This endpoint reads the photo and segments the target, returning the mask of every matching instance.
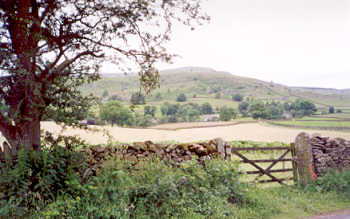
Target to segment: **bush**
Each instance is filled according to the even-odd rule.
[[[89,216],[91,218],[203,218],[222,218],[236,214],[231,204],[238,206],[248,205],[252,207],[264,208],[264,204],[254,198],[250,198],[247,194],[249,186],[243,183],[239,182],[239,174],[235,165],[230,162],[218,160],[207,161],[204,167],[200,165],[194,160],[181,164],[181,168],[173,167],[162,161],[147,162],[137,168],[133,168],[124,162],[116,162],[114,166],[110,169],[106,169],[98,176],[91,180],[85,186],[86,192],[83,197],[73,198],[66,196],[60,197],[57,202],[53,203],[41,212],[36,212],[42,216],[62,216],[76,218]]]
[[[221,121],[229,121],[233,118],[236,118],[237,114],[235,110],[235,109],[228,107],[223,106],[223,107],[220,108],[220,110],[219,117]]]
[[[145,117],[147,115],[152,115],[150,116],[155,117],[155,114],[157,110],[157,107],[155,106],[148,106],[148,105],[144,107],[144,113]]]
[[[63,137],[53,140],[52,136],[48,136],[46,139],[51,141],[44,141],[42,151],[35,151],[19,150],[17,156],[13,159],[4,159],[0,164],[0,217],[4,216],[11,217],[22,217],[26,215],[31,211],[35,210],[39,210],[56,199],[58,195],[65,193],[74,197],[82,193],[81,186],[82,179],[81,176],[84,169],[85,163],[81,153],[75,152],[75,148],[82,143],[76,139],[71,137]],[[65,142],[64,148],[60,143]]]
[[[141,105],[145,104],[145,96],[141,93],[133,93],[130,99],[130,102],[133,104],[137,105]]]
[[[118,95],[113,95],[107,99],[109,100],[107,101],[122,101],[122,98]]]
[[[112,102],[108,102],[105,104],[100,106],[100,118],[101,120],[111,122],[112,126],[115,124],[120,125],[118,126],[123,126],[128,125],[126,126],[131,126],[135,124],[135,119],[133,114],[130,110],[130,109],[126,107],[121,103],[117,101],[110,101]]]
[[[266,118],[267,114],[264,103],[262,102],[257,102],[250,104],[248,110],[251,115],[254,119],[262,118]]]
[[[152,125],[152,116],[150,115],[145,115],[141,117],[140,120],[136,121],[138,126],[142,127],[144,127],[142,128],[147,127]]]
[[[213,109],[210,103],[206,102],[204,103],[200,106],[200,113],[203,114],[213,114]]]
[[[239,102],[243,100],[243,96],[240,94],[236,94],[232,96],[232,100]]]
[[[185,102],[187,99],[186,95],[183,93],[179,94],[179,95],[176,100],[178,102]]]
[[[323,192],[333,192],[331,191],[338,193],[338,194],[348,198],[350,201],[350,170],[336,171],[338,170],[333,170],[320,177],[319,177],[315,183],[317,190],[319,190]]]
[[[242,102],[240,103],[238,108],[240,113],[245,117],[248,115],[248,111],[249,103],[245,102]]]

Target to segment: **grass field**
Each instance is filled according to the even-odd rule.
[[[265,153],[259,152],[249,152],[251,153],[245,152],[240,152],[250,160],[271,159],[276,159],[283,154],[284,151],[273,151],[268,153],[264,152]],[[258,181],[263,180],[270,180],[271,178],[265,175],[260,177],[259,176],[258,174],[252,174],[250,175],[245,175],[242,179],[243,181],[248,182],[252,182],[256,180]],[[292,168],[292,162],[286,161],[284,162],[279,162],[275,165],[273,167],[271,170],[289,169]],[[239,166],[240,170],[244,172],[249,171],[257,171],[259,170],[250,164],[244,163],[240,163]],[[282,172],[278,173],[273,173],[271,174],[279,179],[288,178],[294,177],[293,176],[293,172]],[[264,188],[280,186],[280,184],[276,182],[272,182],[274,183],[270,183],[260,184],[259,186]],[[272,163],[258,163],[257,165],[264,169],[266,169]],[[232,157],[232,161],[237,161],[241,159],[237,156],[233,154]],[[289,180],[284,182],[285,184],[289,185],[293,185],[293,180]],[[284,158],[291,158],[291,154],[290,153]]]
[[[333,128],[350,128],[350,121],[335,121],[329,120],[331,121],[279,121],[277,122],[278,124],[295,126],[302,127],[323,127],[328,128],[326,127]]]
[[[283,121],[270,121],[271,124],[286,126],[290,127],[309,128],[313,128],[341,130],[347,131],[350,130],[350,113],[334,113],[336,114],[316,115],[293,120]]]

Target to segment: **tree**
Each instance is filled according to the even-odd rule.
[[[0,113],[0,131],[11,146],[14,154],[21,146],[29,149],[40,146],[40,121],[45,117],[50,118],[57,122],[63,122],[69,125],[78,125],[78,116],[86,111],[91,102],[91,98],[82,96],[78,87],[84,83],[99,79],[98,71],[102,61],[108,59],[119,65],[122,70],[128,70],[128,66],[139,66],[134,70],[139,71],[140,84],[147,94],[153,88],[157,87],[159,82],[159,73],[154,67],[157,61],[169,62],[173,56],[167,52],[163,44],[169,41],[173,22],[177,21],[191,27],[208,19],[200,10],[199,0],[190,1],[176,0],[145,1],[135,0],[101,1],[52,0],[0,0],[0,76],[0,101],[4,100],[6,105],[9,109],[8,114]]]
[[[254,119],[262,118],[266,118],[266,113],[267,115],[265,108],[265,106],[263,102],[257,102],[250,104],[248,110],[251,115]]]
[[[109,100],[107,101],[122,101],[122,98],[118,95],[115,94],[113,95],[107,99]]]
[[[220,110],[219,117],[221,121],[229,121],[233,118],[235,118],[237,114],[235,110],[235,109],[228,107],[224,106],[220,108]]]
[[[145,96],[143,94],[139,93],[133,93],[130,99],[130,101],[132,104],[139,105],[145,104]]]
[[[213,114],[213,109],[210,103],[206,102],[204,103],[200,106],[200,113],[203,114]]]
[[[176,100],[178,102],[185,102],[187,99],[186,95],[184,93],[180,93],[182,94],[179,94]]]
[[[239,102],[243,100],[243,96],[240,94],[236,94],[232,96],[232,100]]]
[[[144,107],[144,116],[149,115],[152,117],[154,117],[157,109],[156,106],[148,106],[148,105]]]
[[[239,108],[238,106],[239,111],[243,116],[247,116],[248,111],[249,103],[245,102],[242,102],[239,104]]]
[[[283,112],[283,106],[278,104],[270,104],[265,106],[266,114],[264,118],[265,119],[281,119]]]
[[[108,90],[104,90],[102,94],[102,97],[105,98],[109,96],[109,94]]]
[[[142,116],[139,120],[136,121],[137,125],[144,128],[144,127],[148,127],[148,126],[152,125],[152,116],[150,115],[146,115]]]
[[[106,121],[111,122],[112,126],[116,124],[120,126],[126,126],[124,125],[130,126],[134,125],[135,121],[134,115],[132,113],[128,107],[123,106],[120,102],[116,101],[112,101],[105,104],[100,107],[100,118],[102,121]]]
[[[335,109],[334,106],[330,106],[329,109],[329,113],[331,114],[335,113]]]
[[[294,117],[300,117],[307,116],[311,115],[317,111],[317,109],[315,105],[310,101],[305,100],[301,99],[297,99],[297,100],[293,102],[290,106],[290,110],[292,113]]]

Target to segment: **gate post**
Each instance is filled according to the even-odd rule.
[[[297,136],[295,141],[296,163],[298,175],[298,180],[301,185],[305,185],[312,182],[314,178],[313,160],[312,149],[310,143],[310,137],[307,133],[303,132]]]

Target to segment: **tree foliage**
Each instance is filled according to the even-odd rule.
[[[183,93],[182,93],[178,95],[176,101],[179,102],[185,102],[187,99],[186,95]]]
[[[130,99],[130,101],[132,104],[139,105],[145,104],[145,96],[141,93],[133,93]]]
[[[239,111],[243,116],[247,116],[248,111],[249,103],[245,102],[241,102],[238,107]]]
[[[157,107],[155,106],[150,106],[148,105],[144,107],[144,115],[147,116],[145,115],[150,115],[151,117],[155,117],[155,114],[157,110]]]
[[[297,99],[297,100],[293,102],[290,106],[290,112],[292,112],[293,116],[296,117],[300,117],[307,116],[311,115],[317,111],[315,104],[310,101],[301,99]]]
[[[221,107],[220,110],[219,117],[221,121],[229,121],[234,118],[236,118],[237,114],[236,110],[232,108],[224,106],[225,107]]]
[[[255,119],[262,118],[266,118],[266,113],[267,115],[266,111],[265,106],[263,102],[257,102],[253,103],[249,105],[249,109],[248,110],[251,116]]]
[[[106,121],[111,122],[112,126],[116,124],[120,126],[131,126],[135,124],[135,119],[133,114],[130,110],[130,109],[122,105],[120,102],[116,101],[112,101],[105,104],[100,107],[100,118],[102,121]]]
[[[232,100],[239,102],[243,100],[243,95],[239,94],[236,94],[232,96]]]
[[[204,103],[200,106],[200,110],[201,114],[211,114],[213,113],[213,109],[210,103],[206,102]]]
[[[102,60],[108,60],[114,62],[124,71],[130,71],[129,66],[138,66],[134,70],[139,72],[140,84],[147,93],[153,88],[158,86],[159,74],[153,65],[158,61],[170,61],[173,56],[165,49],[164,44],[169,41],[173,23],[178,22],[191,27],[202,23],[208,19],[200,10],[200,0],[187,1],[183,0],[157,0],[153,1],[133,0],[93,0],[0,0],[0,72],[2,76],[0,80],[0,101],[4,100],[6,106],[9,110],[7,114],[0,112],[0,130],[15,151],[21,145],[31,148],[35,146],[40,146],[40,122],[44,117],[72,125],[78,125],[77,117],[88,109],[91,98],[82,96],[78,87],[84,83],[93,81],[99,78],[98,72]]]

